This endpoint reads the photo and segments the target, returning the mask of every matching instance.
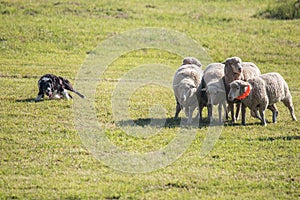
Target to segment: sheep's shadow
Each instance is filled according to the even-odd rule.
[[[261,141],[269,141],[280,140],[289,141],[296,140],[300,140],[300,136],[280,136],[276,137],[259,137],[258,140]]]
[[[140,118],[132,120],[121,120],[115,123],[120,127],[125,126],[134,126],[145,127],[147,126],[159,128],[174,128],[178,127],[187,128],[203,128],[211,126],[219,126],[224,124],[217,123],[209,123],[209,120],[205,117],[199,125],[199,120],[194,119],[192,123],[193,124],[187,124],[187,118],[180,118],[182,117],[176,118],[171,117],[167,118]]]
[[[159,118],[137,118],[139,119],[129,120],[122,120],[117,122],[117,125],[122,127],[123,126],[137,126],[144,127],[149,126],[158,127],[162,128],[162,127],[166,128],[179,127],[180,125],[180,118],[176,119],[172,118],[165,118],[167,119]]]
[[[140,118],[132,120],[122,120],[117,122],[117,125],[122,127],[123,126],[138,126],[143,127],[147,126],[159,128],[173,128],[177,127],[196,128],[201,128],[209,126],[208,119],[199,125],[199,124],[198,120],[194,119],[192,123],[192,124],[189,125],[186,123],[187,119],[185,118],[176,118],[170,117],[168,118]]]
[[[255,126],[259,126],[260,125],[261,127],[261,122],[256,122],[246,123],[246,125],[244,125],[240,122],[233,123],[230,121],[226,121],[224,124],[225,128],[226,126],[241,127]]]

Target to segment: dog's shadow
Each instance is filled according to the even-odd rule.
[[[38,101],[37,102],[35,98],[27,98],[25,99],[17,99],[16,102],[19,103],[36,103],[46,101],[50,101],[54,99],[48,99],[48,98]]]
[[[25,99],[18,99],[15,101],[19,103],[30,102],[35,102],[35,98],[27,98]]]

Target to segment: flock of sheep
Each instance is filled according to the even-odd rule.
[[[212,121],[212,113],[213,105],[218,105],[219,122],[223,122],[222,115],[223,108],[226,119],[228,119],[228,113],[231,113],[231,117],[232,123],[235,123],[241,110],[242,116],[242,124],[246,125],[246,106],[251,110],[251,115],[261,120],[262,126],[266,125],[265,112],[266,108],[272,111],[272,120],[274,124],[278,115],[278,110],[275,103],[282,101],[289,110],[293,120],[296,120],[292,98],[290,91],[286,82],[280,74],[274,73],[261,74],[259,69],[253,62],[244,62],[238,57],[227,58],[223,63],[215,63],[209,64],[202,72],[202,65],[200,61],[193,57],[187,57],[183,59],[182,64],[176,72],[173,81],[173,88],[176,101],[176,108],[175,119],[183,109],[188,119],[187,124],[191,124],[194,110],[198,107],[199,113],[199,125],[203,122],[202,111],[204,107],[207,107],[209,121]],[[236,112],[234,112],[234,104],[236,104]]]

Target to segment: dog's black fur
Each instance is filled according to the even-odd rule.
[[[51,74],[45,74],[40,78],[38,82],[39,92],[35,100],[35,101],[39,101],[44,97],[45,93],[50,99],[55,98],[60,98],[64,97],[68,99],[72,98],[72,96],[66,91],[68,90],[73,92],[80,96],[81,98],[85,98],[85,96],[76,91],[68,80],[62,77]]]

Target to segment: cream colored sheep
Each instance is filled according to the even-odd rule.
[[[226,107],[226,93],[223,79],[224,75],[224,64],[220,63],[213,63],[209,65],[208,65],[204,71],[203,74],[203,79],[204,83],[202,87],[202,91],[205,91],[206,93],[208,113],[208,117],[211,122],[212,118],[212,111],[213,105],[218,105],[219,117],[219,122],[222,122],[222,106],[226,115],[227,114]],[[202,116],[201,113],[202,108],[199,108],[200,116]],[[198,101],[201,99],[201,95],[199,98],[198,96]]]
[[[238,57],[230,57],[232,58],[227,58],[225,62],[222,63],[225,64],[224,71],[225,77],[224,75],[226,94],[230,93],[229,92],[230,86],[230,83],[236,80],[242,80],[246,81],[247,79],[252,78],[261,74],[260,70],[259,69],[254,63],[250,62],[242,62],[242,60]],[[240,105],[239,101],[228,101],[228,107],[231,114],[232,123],[235,123],[240,111]],[[234,115],[234,108],[233,104],[237,102],[237,106],[236,115]]]
[[[202,76],[202,71],[200,67],[199,69],[199,66],[192,64],[188,64],[186,65],[182,65],[176,72],[174,76],[173,83],[173,88],[176,101],[176,107],[175,118],[178,118],[178,116],[181,110],[184,109],[185,113],[188,118],[187,124],[191,124],[192,120],[192,116],[194,111],[197,107],[198,106],[198,102],[196,96],[196,92],[201,80]]]
[[[251,109],[251,111],[255,112],[256,116],[260,117],[262,125],[266,125],[265,115],[265,111],[268,107],[273,113],[273,122],[275,124],[278,113],[278,109],[274,106],[276,102],[282,101],[289,110],[293,120],[296,120],[296,117],[294,113],[294,108],[292,100],[292,97],[287,84],[281,75],[277,73],[268,73],[250,79],[246,82],[241,80],[237,80],[230,83],[230,90],[228,96],[229,100],[239,99],[243,104]],[[242,111],[242,124],[245,125],[245,108]],[[260,116],[258,116],[257,110],[259,110]]]

